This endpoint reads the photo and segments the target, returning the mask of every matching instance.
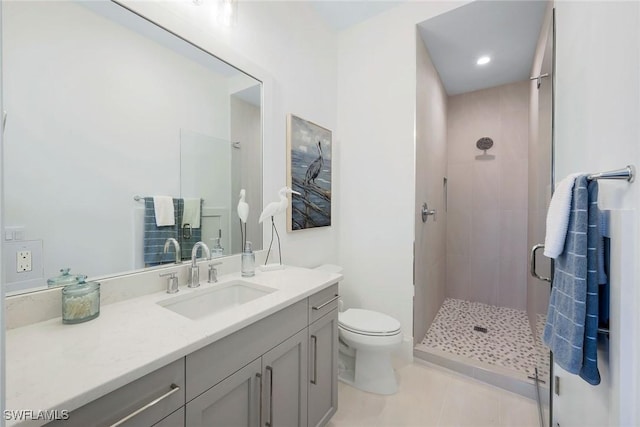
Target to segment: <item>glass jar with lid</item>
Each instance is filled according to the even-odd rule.
[[[47,280],[48,287],[57,287],[70,285],[79,283],[81,279],[86,276],[79,275],[75,275],[70,273],[70,268],[61,268],[60,271],[60,275]]]
[[[79,276],[79,281],[78,283],[65,286],[62,290],[62,321],[66,324],[71,324],[80,323],[91,320],[99,316],[100,308],[100,284],[97,282],[85,282],[86,276]]]

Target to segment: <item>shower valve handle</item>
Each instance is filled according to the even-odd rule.
[[[434,209],[428,209],[428,207],[427,202],[423,203],[421,212],[422,218],[422,222],[425,224],[429,216],[434,216],[434,220],[435,220],[436,210]]]

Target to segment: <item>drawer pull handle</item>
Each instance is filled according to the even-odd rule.
[[[326,306],[337,300],[339,297],[338,293],[337,295],[336,293],[335,296],[329,300],[318,306],[313,306],[312,309],[315,310],[320,310]]]
[[[312,384],[317,384],[317,336],[313,335],[311,335],[311,339],[313,340],[313,379],[309,381]]]
[[[110,426],[111,427],[116,427],[121,425],[128,421],[139,414],[155,405],[161,401],[167,398],[175,393],[180,390],[179,386],[175,384],[171,384],[170,389],[168,392],[148,403],[144,406],[126,416]]]
[[[260,373],[256,373],[256,377],[259,381],[259,396],[258,394],[259,402],[259,410],[258,419],[258,423],[259,425],[262,419],[262,403],[263,387],[262,374]],[[251,423],[251,425],[256,425],[253,423]]]
[[[265,426],[268,427],[272,427],[273,425],[272,414],[273,416],[273,369],[271,366],[267,366],[265,370],[269,372],[269,412],[268,421],[265,422]]]

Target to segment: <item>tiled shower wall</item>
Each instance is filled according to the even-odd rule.
[[[415,287],[413,320],[414,340],[418,344],[426,334],[429,327],[436,316],[445,298],[446,256],[446,216],[444,212],[444,188],[443,183],[446,176],[447,142],[447,94],[421,37],[417,34],[416,49],[416,65],[417,69],[416,92],[416,112],[419,119],[416,123],[416,173],[415,247],[414,283]],[[420,206],[426,202],[429,208],[437,212],[426,221],[422,222]]]
[[[448,133],[447,250],[446,296],[449,297],[526,310],[527,258],[528,144],[529,81],[525,81],[449,97],[447,111]],[[495,144],[484,157],[482,151],[476,148],[476,141],[482,137],[491,137]]]

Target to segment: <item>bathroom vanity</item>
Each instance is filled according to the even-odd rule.
[[[52,426],[225,426],[239,425],[262,426],[324,426],[337,409],[338,283],[341,275],[287,266],[281,271],[263,272],[246,281],[237,274],[222,276],[219,283],[203,285],[197,289],[180,288],[178,302],[196,300],[226,287],[241,286],[273,290],[247,302],[193,319],[173,311],[168,305],[178,297],[159,292],[104,306],[98,319],[82,324],[64,326],[58,318],[7,331],[7,410],[69,410],[68,419],[50,422]],[[45,425],[48,420],[12,422],[7,425]]]

